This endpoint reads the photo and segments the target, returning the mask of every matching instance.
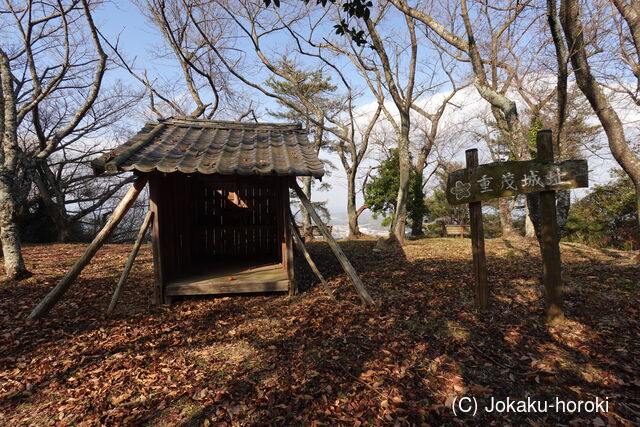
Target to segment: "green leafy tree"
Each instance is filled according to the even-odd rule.
[[[383,217],[382,226],[391,226],[396,209],[397,194],[400,183],[399,154],[397,149],[391,149],[387,158],[380,165],[376,173],[365,186],[365,203],[373,213],[375,218],[379,215]],[[418,236],[423,234],[422,223],[426,210],[422,188],[422,176],[413,170],[410,176],[410,189],[407,202],[408,222],[411,227],[411,236]]]
[[[444,168],[436,173],[437,183],[428,197],[424,200],[426,212],[424,220],[427,236],[432,237],[445,236],[445,224],[463,224],[468,225],[470,222],[468,205],[464,204],[460,205],[452,205],[447,201],[446,192],[447,175],[452,171],[461,168],[462,165],[454,163],[444,164]],[[483,202],[483,222],[484,236],[488,238],[499,237],[502,233],[499,211],[499,207],[497,201],[493,201]]]
[[[319,121],[323,118],[319,113],[337,109],[339,103],[336,99],[335,94],[337,86],[331,83],[331,78],[324,75],[323,69],[308,71],[300,68],[292,61],[287,58],[278,63],[278,67],[287,78],[282,80],[271,77],[266,80],[265,84],[276,93],[284,96],[289,102],[298,103],[302,100],[308,100],[310,105],[314,105],[316,109],[304,108],[295,111],[282,101],[276,101],[284,109],[276,112],[269,111],[269,115],[291,121],[304,121],[308,129],[313,130],[310,123],[312,117]]]
[[[635,192],[633,184],[630,178],[620,170],[614,170],[613,174],[615,179],[604,185],[595,186],[591,192],[573,205],[566,226],[567,240],[576,241],[595,247],[613,247],[630,250],[640,248],[640,237],[636,225],[638,221],[635,206]]]
[[[313,148],[317,155],[321,149],[327,148],[329,142],[325,135],[324,123],[326,112],[339,109],[339,103],[336,99],[335,93],[337,86],[332,84],[330,77],[326,77],[321,69],[310,71],[301,69],[292,60],[284,59],[277,64],[286,79],[278,79],[271,77],[265,81],[265,85],[289,102],[303,107],[295,110],[282,100],[276,101],[281,107],[281,111],[269,111],[270,116],[289,121],[299,121],[303,122],[312,140]],[[301,205],[302,225],[303,235],[307,238],[312,238],[312,225],[310,215]],[[312,187],[315,181],[310,177],[303,177],[303,191],[308,198],[312,201]],[[319,202],[311,201],[316,209],[321,208],[328,215],[326,208],[326,202]],[[324,161],[326,170],[333,167],[329,162]],[[328,189],[328,183],[321,184],[321,189]],[[305,105],[313,105],[315,108],[304,108]]]
[[[425,220],[427,224],[428,230],[432,231],[437,235],[442,235],[444,224],[468,224],[469,222],[467,205],[450,205],[447,200],[445,188],[438,186],[433,191],[425,200],[426,210],[427,214]]]
[[[446,192],[447,178],[448,174],[454,170],[462,168],[461,164],[452,162],[444,164],[435,174],[436,182],[429,195],[425,200],[425,225],[427,229],[427,235],[432,236],[440,236],[444,235],[444,224],[469,224],[469,220],[468,209],[466,205],[452,205],[447,201]]]

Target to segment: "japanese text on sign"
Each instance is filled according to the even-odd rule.
[[[447,198],[450,204],[461,204],[526,193],[551,190],[561,190],[588,186],[588,178],[587,162],[583,160],[572,160],[559,163],[549,162],[532,161],[502,162],[486,164],[471,168],[457,170],[449,175],[447,187]]]

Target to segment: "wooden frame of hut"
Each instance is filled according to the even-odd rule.
[[[96,174],[132,171],[137,178],[109,219],[74,265],[29,315],[29,319],[38,319],[46,315],[61,298],[119,223],[145,186],[149,183],[150,210],[144,220],[106,314],[113,311],[141,244],[147,227],[151,224],[155,282],[155,303],[170,303],[173,296],[184,295],[233,294],[284,291],[295,294],[292,242],[296,243],[314,272],[331,297],[330,289],[305,248],[291,215],[288,188],[293,189],[304,207],[308,211],[355,287],[363,303],[373,305],[374,301],[348,260],[295,180],[299,176],[310,176],[321,179],[324,174],[323,166],[309,142],[306,131],[298,124],[253,123],[171,118],[146,124],[139,133],[114,150],[92,161],[92,166]]]
[[[170,302],[172,296],[284,291],[295,292],[292,241],[290,226],[289,186],[292,177],[302,176],[322,177],[325,171],[308,141],[306,132],[297,124],[243,123],[188,119],[169,119],[147,125],[135,136],[112,152],[95,160],[92,164],[96,173],[130,171],[148,177],[150,209],[153,213],[152,242],[156,287],[155,298],[158,303]]]

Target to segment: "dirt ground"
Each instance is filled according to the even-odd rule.
[[[473,307],[470,243],[469,239],[425,239],[406,242],[403,253],[382,254],[373,251],[375,240],[340,242],[379,305],[372,309],[361,306],[352,286],[323,242],[311,243],[311,251],[339,300],[329,300],[299,257],[296,276],[303,290],[293,299],[285,295],[185,298],[165,308],[148,304],[153,285],[150,247],[143,247],[113,318],[103,316],[131,245],[109,245],[102,249],[49,317],[33,325],[26,324],[26,316],[83,252],[84,245],[45,245],[25,247],[26,262],[35,276],[22,282],[0,284],[0,425],[282,425],[441,424],[506,425],[640,425],[640,266],[632,261],[635,254],[611,250],[596,250],[577,244],[562,244],[567,323],[553,328],[545,326],[538,244],[523,239],[486,241],[492,308],[479,314]],[[517,401],[532,399],[539,402],[607,400],[608,412],[495,412],[484,409],[494,399]],[[463,396],[475,398],[479,408],[475,416],[452,410]]]

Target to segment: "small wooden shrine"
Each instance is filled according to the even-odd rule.
[[[153,300],[158,304],[171,302],[172,297],[180,295],[234,294],[281,291],[295,292],[292,243],[296,244],[329,295],[333,296],[325,280],[307,251],[290,214],[289,189],[293,189],[304,207],[308,211],[340,263],[351,279],[362,301],[372,306],[374,302],[355,270],[296,182],[297,176],[310,176],[321,179],[324,174],[323,166],[308,140],[306,131],[298,124],[251,123],[172,118],[149,123],[136,135],[114,150],[92,161],[92,166],[96,174],[132,171],[137,178],[106,223],[71,269],[31,312],[28,319],[38,319],[46,315],[61,298],[122,219],[148,182],[150,209],[144,220],[114,293],[107,314],[111,314],[117,302],[149,225],[152,229],[152,245],[156,286]]]
[[[135,136],[118,148],[93,162],[96,172],[134,171],[138,175],[148,175],[151,210],[154,214],[152,224],[152,241],[157,287],[156,295],[159,302],[167,302],[172,296],[185,295],[288,291],[294,287],[292,244],[289,222],[289,179],[296,176],[323,177],[323,167],[308,141],[306,132],[297,124],[244,123],[186,119],[169,119],[147,125]]]

